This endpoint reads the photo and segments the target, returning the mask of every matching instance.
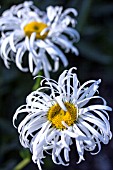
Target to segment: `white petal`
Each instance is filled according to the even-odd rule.
[[[83,159],[84,160],[83,154],[84,154],[83,148],[82,144],[83,146],[82,141],[79,141],[77,137],[75,141],[76,141],[76,143],[77,151],[79,155],[79,161],[76,163],[80,163]]]
[[[64,111],[67,111],[67,109],[62,100],[61,96],[59,96],[55,97],[55,99],[56,101]]]
[[[92,80],[88,81],[81,86],[78,90],[78,97],[80,92],[87,84],[94,82],[91,86],[84,90],[84,93],[79,97],[78,101],[79,101],[85,98],[87,94],[87,97],[92,97],[94,95],[98,88],[99,87],[98,84],[100,84],[101,80],[99,79],[98,81],[94,81]]]
[[[28,71],[28,68],[23,68],[21,64],[22,64],[22,58],[25,52],[24,48],[22,47],[18,49],[16,56],[16,60],[15,61],[18,68],[23,71],[26,72]]]
[[[79,114],[83,114],[89,111],[102,110],[112,111],[112,108],[108,106],[104,105],[93,105],[89,106],[85,108],[79,109]]]

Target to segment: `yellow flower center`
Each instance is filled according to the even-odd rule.
[[[77,109],[74,105],[74,104],[67,102],[65,102],[64,105],[66,106],[67,110],[68,111],[65,111],[62,109],[61,108],[59,105],[60,104],[56,104],[51,107],[48,111],[47,115],[48,121],[49,119],[52,123],[52,126],[58,129],[61,129],[62,130],[67,128],[62,124],[62,120],[63,121],[69,126],[73,125],[74,123],[77,119]]]
[[[31,22],[26,25],[25,24],[24,31],[25,33],[29,38],[34,31],[36,34],[36,39],[45,39],[47,36],[49,31],[44,31],[41,35],[41,33],[44,29],[48,27],[45,23],[33,21],[34,22]]]

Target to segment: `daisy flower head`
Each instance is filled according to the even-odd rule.
[[[100,79],[96,81],[94,80],[90,80],[81,85],[79,81],[75,72],[76,68],[72,68],[64,71],[59,77],[58,82],[54,80],[48,78],[44,78],[41,83],[42,86],[35,91],[28,95],[26,100],[26,104],[18,108],[14,115],[13,120],[14,127],[18,127],[18,132],[20,136],[20,141],[23,147],[29,148],[32,154],[32,158],[33,162],[37,164],[40,170],[41,170],[41,163],[43,163],[42,158],[45,158],[45,153],[49,153],[52,155],[52,159],[55,164],[69,165],[69,157],[70,147],[73,143],[76,147],[79,159],[78,162],[79,164],[84,158],[84,151],[88,151],[92,154],[97,154],[101,149],[101,143],[108,144],[108,143],[112,136],[110,129],[108,111],[112,111],[111,107],[107,106],[105,99],[98,95],[98,88],[101,81]],[[24,119],[16,126],[17,123],[15,122],[18,116],[24,113],[25,115]],[[94,104],[95,100],[99,102]],[[93,105],[88,103],[92,101]]]
[[[45,77],[49,77],[49,71],[57,71],[59,67],[59,58],[65,67],[69,64],[64,53],[71,51],[77,55],[78,55],[78,51],[74,44],[74,43],[79,41],[79,33],[75,29],[76,24],[77,22],[75,18],[77,16],[77,12],[74,8],[70,8],[63,10],[63,6],[57,6],[55,7],[51,6],[47,7],[46,12],[40,10],[35,6],[34,6],[32,1],[27,1],[22,4],[12,6],[9,10],[5,11],[0,18],[0,29],[1,33],[0,46],[0,53],[3,60],[7,68],[9,68],[10,62],[14,61],[19,69],[24,72],[30,71],[34,75],[38,74],[39,70],[44,70]],[[50,59],[52,60],[50,63]]]

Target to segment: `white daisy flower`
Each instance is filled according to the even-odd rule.
[[[61,49],[63,49],[66,53],[70,51],[78,55],[78,51],[74,44],[74,43],[79,41],[79,33],[75,30],[75,26],[77,22],[74,18],[77,16],[77,12],[74,8],[69,8],[63,11],[63,7],[55,6],[57,7],[48,6],[46,12],[40,11],[37,7],[33,5],[33,2],[29,1],[22,4],[13,6],[8,10],[4,12],[0,18],[0,29],[1,33],[0,46],[1,47],[0,52],[2,58],[7,68],[9,68],[10,61],[14,61],[19,69],[24,72],[30,71],[33,75],[37,75],[38,71],[43,69],[46,77],[49,77],[49,71],[57,71],[59,67],[59,58],[65,67],[68,65],[68,61],[66,57]],[[51,65],[50,58],[53,60],[53,66]],[[26,60],[26,52],[29,54]]]
[[[42,158],[46,157],[45,156],[45,152],[50,152],[52,155],[52,159],[55,164],[69,165],[69,157],[70,147],[72,144],[76,145],[77,150],[79,158],[78,163],[84,160],[84,150],[89,151],[93,154],[97,154],[101,149],[101,143],[108,144],[108,143],[112,136],[112,134],[110,130],[109,119],[107,111],[112,111],[111,107],[107,106],[106,101],[100,96],[94,94],[97,92],[99,85],[101,81],[100,79],[96,81],[92,80],[86,82],[82,85],[80,85],[77,75],[73,72],[77,68],[72,68],[68,70],[70,71],[65,70],[60,76],[57,83],[54,79],[44,78],[41,83],[43,86],[38,89],[27,96],[26,102],[27,104],[23,105],[17,109],[16,113],[14,114],[13,121],[14,126],[16,127],[15,122],[18,115],[23,113],[27,116],[23,119],[18,126],[18,132],[20,135],[20,141],[23,147],[29,148],[32,154],[32,158],[33,162],[38,164],[39,169],[41,170],[41,163],[43,163]],[[90,100],[92,102],[98,100],[98,104],[89,104]],[[61,152],[64,153],[64,157],[61,156]],[[47,89],[49,91],[47,94]]]

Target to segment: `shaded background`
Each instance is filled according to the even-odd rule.
[[[77,18],[78,22],[77,29],[80,33],[81,39],[77,46],[81,54],[77,57],[71,53],[67,54],[69,64],[68,68],[75,65],[78,69],[77,71],[80,82],[82,83],[90,79],[97,79],[101,78],[102,82],[99,89],[100,91],[100,95],[108,101],[108,105],[113,108],[113,1],[111,0],[58,0],[54,2],[54,0],[36,0],[33,2],[41,8],[41,9],[45,10],[48,5],[63,5],[64,8],[71,7],[78,9],[79,14]],[[19,142],[17,132],[12,124],[12,118],[17,108],[21,105],[25,103],[26,96],[30,93],[35,81],[30,73],[23,73],[17,69],[15,65],[11,64],[11,70],[7,70],[1,58],[0,60],[0,135],[0,170],[13,170],[16,165],[22,160],[23,149]],[[78,158],[74,144],[72,147],[72,152],[70,152],[70,166],[66,167],[56,165],[51,161],[51,157],[47,156],[44,162],[43,170],[57,170],[55,169],[64,170],[75,170],[73,169],[82,170],[113,170],[113,143],[112,139],[108,145],[102,145],[102,149],[100,153],[96,156],[92,156],[89,152],[85,152],[86,161],[84,161],[77,166],[76,162]],[[14,5],[25,1],[16,0],[15,2],[12,0],[1,0],[0,3],[1,6],[0,13]],[[23,170],[33,170],[37,169],[37,166],[31,162]],[[111,131],[113,131],[113,112],[109,114],[110,118],[111,127]],[[57,78],[64,69],[61,64],[60,70],[55,74]],[[51,74],[51,77],[54,78],[54,74]],[[26,151],[26,157],[28,154]]]

